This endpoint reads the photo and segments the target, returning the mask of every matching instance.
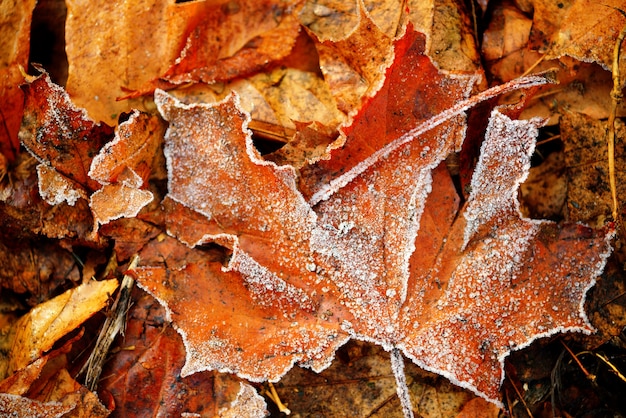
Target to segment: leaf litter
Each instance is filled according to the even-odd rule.
[[[460,18],[434,9],[431,34],[427,17],[418,23],[427,35],[416,33],[389,4],[379,11],[360,1],[352,30],[320,40],[313,25],[308,29],[331,94],[348,119],[339,126],[339,139],[321,138],[313,154],[299,153],[297,141],[291,154],[265,159],[254,147],[250,118],[234,93],[209,104],[183,103],[158,89],[154,100],[169,129],[156,117],[136,112],[116,130],[96,124],[44,75],[28,80],[26,117],[20,138],[40,163],[36,176],[43,201],[34,208],[33,216],[56,212],[56,219],[90,217],[94,226],[64,241],[65,248],[87,244],[100,249],[110,239],[124,259],[139,250],[143,264],[136,272],[139,284],[157,298],[184,341],[186,360],[179,373],[190,378],[210,370],[230,371],[255,381],[277,379],[297,363],[318,371],[329,366],[338,348],[350,339],[370,341],[390,351],[405,415],[412,415],[402,356],[499,405],[504,358],[538,338],[566,331],[593,332],[583,307],[587,290],[596,282],[610,252],[611,224],[596,231],[581,225],[528,220],[520,216],[516,193],[529,168],[539,121],[516,121],[508,117],[519,112],[503,108],[493,111],[466,202],[458,194],[442,162],[449,153],[459,150],[466,134],[465,110],[510,90],[544,85],[543,77],[523,78],[476,95],[481,76],[473,68],[449,73],[430,61],[448,35],[434,29],[442,20]],[[204,68],[193,60],[186,63],[193,82],[230,66],[240,75],[263,67],[264,42],[283,35],[270,31],[231,52],[234,56]],[[361,62],[364,56],[336,47],[344,39],[357,45],[370,38],[384,52],[372,54],[381,62]],[[164,135],[168,194],[159,205],[164,189],[154,183],[159,161],[153,158]],[[306,126],[314,127],[302,143],[326,130],[316,121],[292,121],[282,115],[279,124],[299,135]],[[65,225],[44,229],[21,219],[15,228],[62,237]],[[282,49],[269,60],[288,59],[296,34],[290,29]],[[17,210],[16,192],[24,193],[10,183],[3,214]],[[251,386],[239,386],[252,409],[262,408]],[[314,19],[334,16],[331,3],[313,8]],[[299,5],[281,12],[293,30]],[[182,21],[196,13],[194,4],[180,7]],[[253,59],[248,70],[236,61],[250,53]],[[262,99],[280,116],[279,101]],[[463,47],[462,35],[447,52]],[[322,93],[324,105],[334,115],[326,95]],[[177,63],[183,63],[189,41]],[[198,26],[190,31],[200,33],[208,29]],[[269,69],[278,78],[283,69]],[[336,64],[341,74],[327,70]],[[345,81],[356,89],[340,87]],[[135,237],[125,227],[140,232]]]

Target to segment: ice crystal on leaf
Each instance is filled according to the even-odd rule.
[[[583,226],[522,219],[516,202],[517,190],[526,175],[539,121],[515,121],[499,110],[492,112],[467,204],[459,209],[459,198],[442,160],[461,143],[465,129],[462,110],[505,89],[539,84],[538,79],[523,80],[473,99],[467,97],[476,77],[452,78],[439,72],[424,54],[424,37],[407,29],[407,33],[395,46],[395,61],[387,73],[384,84],[344,131],[343,146],[330,151],[329,157],[302,168],[299,177],[293,167],[264,160],[253,146],[246,113],[239,106],[236,94],[214,104],[185,104],[159,90],[154,96],[160,113],[170,123],[164,140],[169,180],[165,208],[169,238],[151,241],[142,251],[143,266],[137,270],[138,284],[160,300],[183,339],[187,350],[183,375],[209,369],[233,372],[252,380],[277,380],[296,363],[320,370],[330,363],[337,348],[351,338],[370,341],[408,357],[422,367],[435,372],[497,404],[503,375],[503,359],[511,352],[545,336],[564,331],[593,331],[583,311],[584,296],[603,268],[610,251],[607,231],[595,231]],[[199,245],[209,243],[232,248],[232,256],[224,263],[209,258]],[[426,80],[413,74],[429,74]]]

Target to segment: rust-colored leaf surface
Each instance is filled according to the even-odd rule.
[[[184,413],[197,414],[202,417],[216,417],[231,408],[231,402],[235,402],[241,387],[240,379],[214,372],[204,372],[181,378],[180,372],[185,356],[185,350],[179,335],[165,321],[166,313],[162,306],[151,296],[141,291],[136,291],[133,298],[135,302],[129,313],[121,350],[112,356],[107,363],[100,385],[100,389],[111,393],[116,401],[113,417],[180,416]],[[262,400],[263,405],[257,405],[256,412],[262,418],[265,406]],[[142,388],[142,396],[137,396],[137,388]],[[250,390],[255,390],[246,383]],[[252,414],[244,416],[256,416]]]
[[[142,250],[143,267],[137,269],[139,284],[164,304],[187,349],[182,376],[205,370],[231,371],[253,380],[277,379],[297,362],[319,371],[330,363],[337,347],[352,338],[375,342],[389,350],[398,349],[422,368],[435,372],[497,404],[505,357],[513,350],[527,346],[536,339],[565,331],[593,331],[582,309],[586,293],[600,273],[610,252],[609,231],[521,218],[517,201],[518,187],[527,174],[540,120],[514,121],[497,109],[491,114],[479,160],[472,178],[470,196],[462,209],[449,173],[439,162],[462,141],[463,121],[453,112],[441,117],[452,105],[440,99],[452,92],[462,99],[469,91],[473,79],[446,78],[436,82],[438,72],[422,53],[423,38],[409,30],[396,47],[396,63],[391,68],[384,87],[347,130],[345,146],[332,153],[328,165],[318,164],[313,172],[301,171],[300,185],[312,182],[314,193],[301,191],[293,168],[264,161],[253,146],[246,115],[234,94],[216,104],[185,104],[158,90],[155,99],[161,115],[170,123],[164,139],[168,173],[168,232],[176,237],[153,241]],[[403,61],[432,72],[431,78],[412,81]],[[233,253],[225,260],[208,257],[207,243],[229,248]],[[405,103],[414,103],[409,114]]]
[[[593,333],[584,304],[604,340],[620,333],[618,274],[603,276],[605,286],[585,299],[607,263],[616,226],[606,221],[609,197],[603,152],[607,127],[599,122],[620,99],[609,72],[615,42],[626,19],[615,0],[599,5],[589,1],[477,2],[484,12],[479,26],[471,2],[403,0],[195,0],[66,1],[67,19],[45,20],[52,34],[64,33],[67,61],[55,59],[68,74],[66,88],[52,83],[46,71],[28,60],[28,27],[34,12],[33,46],[41,44],[47,1],[36,8],[31,0],[17,6],[0,4],[0,90],[6,103],[0,104],[0,281],[3,293],[0,332],[0,388],[0,415],[39,416],[265,416],[267,407],[257,390],[284,409],[266,381],[278,381],[297,364],[318,372],[329,367],[340,347],[351,340],[389,353],[384,369],[385,388],[358,412],[376,414],[428,415],[426,386],[416,381],[418,367],[458,386],[455,413],[495,415],[505,400],[515,416],[515,400],[541,385],[532,380],[518,361],[526,352],[506,358],[538,339],[565,332]],[[523,217],[517,197],[533,163],[563,144],[560,191],[549,222]],[[96,337],[101,343],[90,353],[100,318],[91,316],[109,305],[111,318],[126,318],[125,334]],[[96,395],[80,384],[84,358],[106,359]],[[129,310],[119,309],[114,292],[120,276],[136,281]],[[523,193],[556,181],[540,175]],[[557,86],[546,73],[522,75],[556,66]],[[31,64],[42,75],[30,77],[19,66]],[[388,401],[393,376],[399,398]],[[599,145],[601,150],[585,154],[586,144]],[[123,270],[137,254],[140,266]],[[533,206],[537,196],[525,196],[524,205]],[[544,213],[539,204],[523,213]],[[614,124],[618,138],[624,133],[620,123]],[[292,396],[304,396],[316,387],[312,386]],[[84,331],[72,331],[89,318]],[[333,407],[351,404],[351,397]]]
[[[24,116],[20,133],[20,139],[23,145],[43,164],[47,165],[79,186],[91,190],[97,190],[101,185],[87,175],[93,158],[101,147],[113,137],[113,129],[107,125],[94,122],[89,118],[84,110],[76,107],[62,88],[52,83],[48,75],[44,73],[23,86],[26,96]]]
[[[2,97],[0,104],[0,153],[10,161],[14,160],[19,150],[18,132],[24,107],[24,94],[18,87],[23,79],[20,66],[24,69],[27,65],[30,46],[29,41],[32,13],[37,1],[29,0],[9,4],[5,2],[0,9],[0,97]]]
[[[199,13],[191,19],[187,31],[186,43],[174,65],[168,69],[163,78],[173,83],[224,81],[258,71],[269,63],[275,61],[288,55],[295,43],[299,30],[299,23],[296,16],[299,1],[254,0],[231,3],[225,3],[216,5],[208,1]]]

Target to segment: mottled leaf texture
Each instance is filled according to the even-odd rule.
[[[377,343],[389,350],[399,349],[421,367],[437,373],[497,404],[503,375],[503,360],[511,351],[528,345],[535,339],[563,331],[592,331],[583,310],[584,294],[593,285],[610,252],[606,231],[595,231],[579,225],[560,226],[550,222],[521,219],[516,198],[518,187],[526,176],[539,121],[514,121],[497,111],[492,114],[466,206],[458,213],[459,200],[446,168],[435,168],[450,145],[438,144],[432,135],[421,135],[384,153],[366,157],[366,165],[348,179],[311,206],[297,188],[294,168],[264,161],[255,150],[247,127],[248,119],[234,95],[216,104],[184,104],[160,91],[154,101],[169,124],[165,147],[169,176],[169,233],[190,246],[212,243],[232,248],[232,255],[224,265],[207,257],[203,248],[190,250],[172,238],[152,242],[143,251],[144,267],[138,269],[139,284],[162,302],[187,347],[182,376],[204,370],[230,371],[253,380],[277,379],[297,362],[319,371],[330,363],[336,348],[352,337]],[[432,143],[435,155],[430,157],[425,143]]]

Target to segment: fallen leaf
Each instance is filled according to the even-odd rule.
[[[621,0],[611,0],[600,3],[590,0],[572,0],[555,3],[550,1],[537,0],[532,1],[533,9],[533,27],[531,35],[530,46],[546,54],[546,59],[556,58],[566,55],[583,62],[596,62],[609,71],[612,67],[614,46],[619,33],[626,23],[626,18],[622,15],[624,4]],[[622,56],[620,61],[622,66],[626,62],[626,58]]]
[[[292,368],[278,383],[274,384],[282,402],[288,405],[293,414],[327,416],[343,416],[348,410],[352,416],[366,416],[374,418],[391,417],[402,417],[402,411],[396,393],[396,385],[389,361],[389,354],[380,347],[360,341],[351,341],[338,350],[336,358],[328,369],[318,373],[302,368]],[[454,417],[474,399],[479,399],[487,405],[487,402],[452,384],[444,378],[425,371],[412,364],[407,364],[406,371],[407,382],[414,401],[413,408],[415,415],[425,418]],[[493,404],[488,404],[497,409]]]
[[[96,223],[103,224],[122,217],[135,217],[141,209],[153,201],[154,197],[151,191],[143,190],[147,185],[147,181],[150,176],[152,167],[160,146],[164,129],[162,122],[156,117],[135,111],[128,120],[119,125],[113,140],[105,145],[93,159],[88,175],[101,184],[102,188],[94,192],[89,199],[89,205],[93,212]]]
[[[192,18],[202,10],[205,2],[191,2],[177,3],[171,0],[129,1],[114,5],[105,0],[85,2],[72,0],[67,2],[67,16],[65,31],[68,67],[67,91],[76,105],[84,109],[92,119],[110,124],[115,123],[119,115],[132,109],[147,110],[142,100],[120,101],[115,100],[128,92],[123,89],[135,90],[162,74],[173,63],[185,41],[185,29]]]
[[[330,156],[302,169],[299,187],[307,198],[316,203],[335,186],[333,182],[343,174],[358,170],[357,166],[364,161],[373,160],[378,151],[419,124],[447,109],[468,96],[478,79],[478,75],[447,75],[436,68],[425,53],[426,40],[422,34],[414,31],[409,27],[403,37],[395,43],[394,62],[389,68],[383,85],[376,91],[376,96],[363,106],[350,125],[342,128],[343,137],[330,146]],[[446,154],[460,147],[464,126],[460,120],[448,122],[425,134],[431,139],[420,141],[425,165],[432,160],[433,167],[445,158]],[[445,138],[440,144],[436,143],[438,137]],[[344,176],[345,181],[350,177]]]
[[[288,166],[279,167],[260,159],[245,128],[248,119],[233,97],[216,104],[184,105],[162,92],[156,92],[156,105],[169,124],[164,151],[169,165],[169,198],[204,216],[217,232],[188,236],[178,225],[168,231],[190,245],[213,243],[233,249],[226,266],[206,258],[205,250],[189,250],[169,238],[148,244],[141,253],[146,266],[137,270],[139,284],[162,302],[186,345],[186,361],[181,373],[187,375],[203,370],[230,371],[254,380],[277,379],[297,362],[319,371],[330,364],[335,349],[350,337],[374,342],[388,349],[398,348],[422,368],[433,371],[499,405],[499,387],[504,376],[503,359],[513,350],[525,347],[538,338],[565,331],[592,331],[582,307],[585,295],[601,271],[610,251],[606,231],[596,231],[577,225],[559,226],[550,222],[521,219],[516,198],[519,185],[526,176],[539,121],[514,121],[497,111],[492,114],[478,165],[471,183],[472,192],[461,214],[457,214],[458,199],[448,173],[443,168],[430,172],[456,144],[444,135],[439,142],[428,133],[409,140],[396,133],[404,142],[382,154],[371,141],[367,154],[350,153],[353,145],[346,141],[344,161],[362,166],[357,173],[334,174],[340,183],[309,205],[296,186],[294,170]],[[208,182],[202,173],[212,173]]]
[[[59,86],[52,83],[48,75],[44,73],[23,86],[26,95],[24,117],[20,134],[20,141],[40,163],[47,165],[79,186],[91,191],[99,189],[101,185],[87,175],[93,158],[101,147],[113,137],[113,129],[107,125],[94,122],[89,118],[84,110],[76,107],[66,92]]]
[[[0,242],[0,262],[3,267],[0,273],[0,281],[3,289],[9,289],[16,293],[29,295],[27,302],[34,305],[48,299],[65,285],[66,281],[79,282],[81,275],[77,263],[71,253],[49,242],[33,244],[28,240],[22,240],[18,245],[9,245]]]
[[[271,62],[276,61],[288,55],[294,45],[299,32],[299,23],[296,16],[300,1],[245,0],[235,3],[214,4],[209,2],[202,7],[200,14],[194,17],[187,29],[186,42],[175,63],[164,74],[163,79],[175,84],[181,84],[189,82],[198,82],[211,83],[217,81],[225,81],[257,72]]]
[[[64,405],[58,402],[46,403],[15,395],[0,393],[0,411],[1,415],[22,418],[33,417],[40,418],[60,418],[73,409],[73,405]]]
[[[165,321],[166,312],[152,296],[138,290],[133,292],[134,303],[129,311],[124,338],[120,340],[118,349],[107,362],[100,383],[100,391],[110,392],[115,400],[115,409],[112,416],[127,417],[140,417],[150,415],[180,416],[185,413],[204,417],[227,416],[233,402],[231,414],[236,413],[238,405],[250,405],[249,413],[231,416],[265,416],[265,403],[252,387],[233,376],[223,375],[213,372],[204,372],[181,378],[180,371],[185,358],[184,347],[180,337]],[[136,391],[139,386],[144,389],[143,396],[138,397]],[[249,403],[239,398],[240,391],[242,396],[250,396]]]
[[[33,0],[3,3],[0,7],[0,58],[0,96],[2,100],[0,104],[0,148],[0,153],[12,163],[19,151],[19,144],[18,135],[24,107],[24,94],[18,87],[23,81],[22,69],[27,68],[30,45],[30,32],[32,13],[37,3]]]
[[[158,117],[134,111],[129,118],[118,126],[113,140],[102,147],[93,159],[88,173],[89,177],[104,185],[114,183],[121,183],[138,188],[144,186],[150,175],[150,171],[154,160],[161,143],[165,127]]]
[[[581,112],[598,119],[607,119],[611,103],[610,92],[613,84],[610,71],[606,71],[608,55],[601,59],[584,53],[575,53],[588,48],[595,53],[608,47],[612,52],[618,28],[598,19],[599,15],[616,18],[620,13],[610,7],[581,0],[577,1],[550,2],[532,1],[537,8],[530,18],[527,10],[522,10],[519,1],[515,4],[506,2],[494,5],[490,22],[483,35],[482,49],[486,70],[495,80],[506,81],[514,79],[530,71],[556,71],[557,84],[544,87],[524,111],[523,118],[540,117],[549,119],[549,125],[557,124],[560,115],[569,111]],[[574,7],[579,10],[572,11],[576,16],[576,29],[567,28],[571,19],[565,18]],[[618,108],[618,115],[626,115],[626,108],[622,102]],[[586,31],[592,39],[578,36]],[[597,14],[581,10],[596,10],[603,9]],[[576,39],[569,39],[577,31]],[[598,50],[598,44],[604,45]]]
[[[607,122],[593,119],[585,115],[572,112],[562,116],[560,123],[560,130],[564,148],[566,172],[568,180],[567,201],[567,217],[573,222],[583,222],[593,225],[603,224],[611,215],[611,196],[608,181],[608,162],[606,142]],[[625,168],[624,152],[618,149],[615,158],[617,181],[617,194],[621,197],[626,193],[624,181],[620,181]],[[623,123],[618,119],[615,127],[616,141],[626,137],[626,129]],[[623,201],[618,209],[620,216],[625,216],[625,209]]]
[[[425,34],[428,54],[435,63],[437,67],[445,71],[473,73],[479,70],[481,60],[476,43],[472,20],[476,18],[467,10],[466,5],[457,0],[439,0],[435,1],[411,0],[406,3],[409,11],[409,20],[418,31]]]
[[[392,46],[393,38],[388,36],[374,24],[364,8],[362,1],[359,1],[358,14],[359,18],[357,26],[344,38],[319,41],[316,45],[319,57],[320,68],[337,103],[337,108],[342,112],[350,116],[354,115],[362,106],[362,102],[373,96],[383,83],[386,69],[393,60],[393,50]]]
[[[50,300],[38,305],[14,324],[11,339],[11,346],[9,357],[8,374],[25,367],[30,363],[38,358],[46,351],[50,350],[55,342],[68,333],[105,306],[108,299],[118,285],[116,279],[105,281],[89,281]]]
[[[66,354],[71,350],[73,343],[82,337],[82,333],[79,334],[65,342],[63,346],[44,355],[0,382],[1,412],[9,416],[30,417],[34,416],[91,417],[105,417],[109,415],[109,411],[100,403],[96,394],[89,391],[74,380],[67,371],[68,363]]]

